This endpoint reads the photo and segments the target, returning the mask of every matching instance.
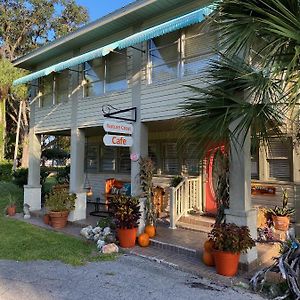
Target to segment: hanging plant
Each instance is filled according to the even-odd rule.
[[[153,163],[151,159],[147,157],[141,157],[139,161],[140,167],[140,181],[141,187],[143,194],[146,199],[145,206],[146,220],[146,224],[149,225],[155,225],[156,221],[156,215],[152,199],[153,189],[152,178],[153,180]]]

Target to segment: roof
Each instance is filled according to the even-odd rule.
[[[77,49],[82,45],[89,44],[112,34],[123,30],[135,24],[140,24],[145,20],[158,15],[163,11],[173,10],[180,6],[194,2],[196,0],[136,0],[136,1],[105,16],[71,33],[41,47],[15,60],[14,65],[18,67],[30,70],[34,70],[39,64],[70,51]]]

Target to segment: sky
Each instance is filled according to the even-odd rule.
[[[80,5],[84,6],[88,9],[90,17],[90,21],[93,21],[101,17],[106,15],[111,12],[128,4],[135,1],[136,0],[76,0],[76,3]]]

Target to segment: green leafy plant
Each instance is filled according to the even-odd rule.
[[[153,189],[153,185],[152,183],[154,167],[151,159],[147,157],[141,157],[139,161],[140,167],[140,182],[143,193],[146,198],[145,206],[146,220],[146,224],[149,225],[155,225],[156,221],[156,215],[155,208],[152,201]]]
[[[268,212],[272,214],[272,215],[279,216],[290,216],[294,214],[295,213],[295,209],[291,208],[288,207],[288,196],[287,189],[283,189],[282,187],[283,196],[282,194],[282,207],[277,206],[276,205],[274,209],[268,209]]]
[[[249,229],[247,226],[239,226],[233,223],[224,223],[220,224],[216,224],[212,230],[209,234],[209,238],[213,240],[214,244],[214,249],[216,250],[237,253],[246,253],[248,249],[250,249],[255,246],[255,241],[251,237]]]
[[[0,181],[11,181],[12,179],[12,170],[13,164],[11,162],[7,161],[1,161],[0,164]]]
[[[49,194],[46,198],[45,207],[50,211],[59,212],[63,211],[67,211],[69,212],[75,209],[75,205],[76,195],[74,194],[69,194],[69,192],[65,189],[61,189],[63,190],[58,190]]]
[[[114,213],[114,219],[117,227],[120,228],[124,228],[129,229],[137,227],[139,223],[139,219],[141,215],[140,210],[140,208],[139,199],[134,197],[123,195],[115,195],[111,200],[111,207]]]
[[[98,226],[102,228],[109,227],[112,229],[115,229],[115,225],[116,226],[111,217],[101,217],[97,223],[97,227]]]

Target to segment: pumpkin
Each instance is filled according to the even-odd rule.
[[[147,225],[145,228],[145,233],[147,233],[150,238],[153,238],[155,235],[156,231],[154,225]]]
[[[150,243],[149,236],[147,233],[141,233],[143,234],[139,235],[138,239],[138,243],[141,247],[145,247],[149,246]]]
[[[204,244],[204,250],[208,252],[212,252],[213,248],[214,248],[214,244],[213,240],[209,239],[210,240],[206,240]]]
[[[214,256],[213,256],[212,252],[207,252],[209,251],[204,250],[203,254],[202,259],[205,265],[210,266],[214,266],[215,264],[214,260]]]

